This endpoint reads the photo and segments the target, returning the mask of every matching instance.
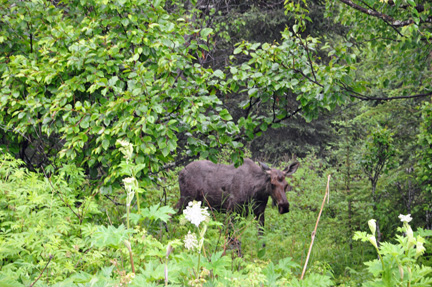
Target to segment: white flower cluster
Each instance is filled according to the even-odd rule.
[[[401,214],[397,217],[402,221],[400,222],[404,222],[409,223],[412,219],[411,215],[410,214],[406,215],[403,215]]]
[[[190,230],[186,236],[185,234],[184,243],[185,247],[189,250],[194,249],[198,247],[198,241],[196,236],[195,233],[191,233]]]
[[[197,201],[192,201],[194,202],[189,202],[188,206],[186,208],[183,212],[185,216],[185,218],[193,224],[199,227],[200,223],[209,219],[209,214],[207,210],[208,209],[207,207],[203,208],[201,208],[201,201],[195,202]]]
[[[423,254],[426,250],[424,246],[425,240],[419,235],[416,237],[414,237],[413,231],[411,227],[408,223],[412,220],[412,218],[410,214],[406,215],[399,214],[401,215],[398,216],[402,223],[403,221],[406,236],[408,244],[406,248],[410,249],[415,246],[416,248],[416,252],[415,257],[417,258]]]
[[[129,178],[124,178],[123,181],[125,188],[127,192],[131,192],[133,190],[137,189],[138,185],[136,178],[132,177],[127,177]]]
[[[398,238],[399,244],[403,247],[408,257],[408,251],[415,249],[415,256],[416,260],[419,256],[423,255],[426,250],[424,243],[426,242],[424,238],[420,235],[414,236],[414,233],[409,223],[413,219],[410,214],[406,215],[401,214],[397,217],[403,222],[403,227],[397,230],[404,232],[405,236]],[[365,232],[356,232],[353,238],[355,240],[369,241],[376,249],[384,268],[384,262],[381,256],[383,253],[378,246],[377,241],[375,236],[377,228],[377,223],[375,219],[372,219],[367,222],[372,233],[373,234],[368,234]],[[399,264],[399,270],[401,272],[401,278],[403,278],[403,272]]]
[[[130,204],[134,196],[135,192],[138,188],[138,182],[135,177],[130,177],[128,178],[124,178],[123,181],[127,194],[127,204],[131,205]]]

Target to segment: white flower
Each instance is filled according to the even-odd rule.
[[[406,215],[403,215],[401,214],[397,217],[402,221],[400,222],[405,222],[409,223],[412,219],[411,215],[410,214]]]
[[[133,177],[128,177],[130,178],[124,178],[123,181],[125,185],[127,184],[131,184],[135,182],[137,180]]]
[[[137,189],[138,187],[138,181],[133,177],[123,178],[123,182],[125,186],[126,191],[128,192],[132,192],[132,191]]]
[[[189,250],[192,249],[192,250],[198,247],[198,243],[197,238],[195,234],[196,233],[191,233],[190,230],[186,236],[185,234],[184,243],[185,247]]]
[[[378,249],[377,241],[376,240],[375,236],[372,235],[368,237],[368,239],[373,246]]]
[[[138,182],[135,177],[130,177],[128,178],[124,178],[123,181],[127,194],[127,204],[131,205],[130,204],[134,196],[135,190],[139,189],[138,188]]]
[[[203,208],[201,208],[201,203],[199,200],[198,202],[194,201],[195,202],[189,202],[188,206],[186,208],[183,212],[185,216],[186,219],[198,227],[200,223],[208,219],[209,218],[209,214],[207,210],[207,207]]]
[[[368,221],[368,224],[370,229],[372,233],[372,235],[376,236],[375,235],[376,229],[376,220],[374,219],[372,219]]]

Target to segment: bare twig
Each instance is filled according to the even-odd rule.
[[[407,99],[425,97],[430,96],[432,95],[432,91],[430,92],[423,93],[419,94],[404,96],[384,97],[369,97],[362,94],[354,91],[349,87],[347,87],[344,83],[340,83],[340,87],[342,88],[349,93],[349,96],[362,100],[372,100],[385,101],[403,99]]]
[[[329,175],[325,194],[323,200],[322,204],[316,223],[314,230],[312,233],[311,238],[312,236],[311,242],[308,253],[306,259],[302,274],[300,280],[303,280],[306,270],[308,262],[313,245],[317,229],[320,218],[326,199],[327,198],[329,198],[329,184],[331,176],[332,175]]]
[[[113,199],[108,195],[104,194],[104,198],[105,197],[111,201],[115,206],[120,206],[124,204],[118,202]]]
[[[34,285],[40,278],[46,269],[47,267],[50,263],[53,257],[53,255],[50,255],[49,259],[47,263],[42,271],[38,277],[30,286],[30,287],[34,286]]]

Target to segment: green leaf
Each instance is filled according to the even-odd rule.
[[[219,114],[222,119],[226,121],[228,121],[232,120],[232,117],[227,109],[223,109]]]
[[[119,77],[115,76],[111,78],[110,79],[108,82],[108,86],[113,87],[114,87],[118,80],[118,78]]]
[[[82,119],[84,120],[81,120],[80,125],[81,128],[86,129],[89,127],[89,122],[90,118],[91,117],[87,116]]]
[[[107,227],[103,226],[98,226],[97,231],[93,235],[91,239],[92,244],[99,248],[106,247],[111,247],[118,248],[123,245],[124,240],[128,239],[129,234],[133,233],[133,230],[127,230],[123,224],[117,228],[111,225]]]
[[[416,4],[414,0],[407,0],[407,1],[412,7],[416,7]]]
[[[236,47],[238,48],[234,49],[233,54],[235,55],[241,53],[243,49],[243,47]]]
[[[103,139],[102,143],[102,147],[106,150],[109,148],[110,142],[108,139]]]
[[[221,79],[224,79],[225,78],[225,74],[220,70],[219,69],[215,71],[214,70],[213,75]]]
[[[207,38],[207,36],[213,32],[213,29],[211,28],[205,28],[201,30],[200,33],[201,37],[203,38]]]
[[[0,274],[0,286],[5,287],[18,287],[25,286],[17,281],[9,278],[5,276]]]
[[[167,157],[170,153],[170,151],[168,147],[166,145],[165,147],[161,149],[161,151],[164,157]]]
[[[160,220],[164,222],[166,222],[171,218],[171,214],[175,214],[175,210],[169,206],[160,206],[160,204],[156,204],[156,205],[149,206],[151,207],[141,209],[141,214],[143,218],[145,218],[156,221],[156,220]]]
[[[121,21],[122,25],[126,27],[129,23],[129,20],[127,18],[123,18]]]
[[[248,90],[248,95],[250,96],[254,96],[258,91],[258,89],[256,88],[252,88]]]
[[[167,143],[167,146],[170,151],[175,151],[177,147],[177,144],[175,139],[169,139]]]

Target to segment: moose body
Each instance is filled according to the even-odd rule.
[[[285,192],[291,188],[284,178],[294,173],[299,166],[298,162],[293,163],[282,171],[277,169],[271,169],[260,162],[260,166],[256,164],[250,159],[245,159],[243,165],[237,168],[232,165],[215,164],[209,161],[199,161],[193,162],[186,166],[179,174],[179,183],[181,195],[176,207],[181,211],[192,200],[201,201],[216,210],[226,212],[248,210],[248,206],[252,206],[253,212],[263,227],[264,225],[264,212],[270,196],[278,207],[280,215],[289,212],[289,204],[287,200]]]

